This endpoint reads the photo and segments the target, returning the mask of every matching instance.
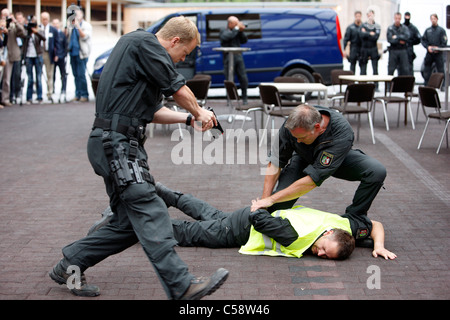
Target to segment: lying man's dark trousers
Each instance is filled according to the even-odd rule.
[[[176,206],[179,210],[199,221],[185,221],[172,219],[174,238],[178,241],[178,245],[186,247],[193,246],[216,248],[226,248],[239,247],[246,244],[249,238],[251,226],[253,225],[257,231],[261,232],[272,238],[283,245],[289,245],[298,238],[298,235],[287,219],[278,218],[271,216],[266,210],[262,209],[251,212],[249,207],[242,208],[230,213],[226,213],[215,208],[209,204],[189,194],[183,194],[179,199]]]

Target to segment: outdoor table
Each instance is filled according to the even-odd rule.
[[[320,83],[296,83],[274,82],[265,82],[260,85],[271,85],[276,87],[280,93],[287,94],[299,94],[305,92],[324,92],[324,99],[327,107],[328,101],[327,103],[328,90],[327,86]],[[318,95],[318,104],[320,104],[320,95]]]
[[[217,47],[212,49],[213,51],[217,51],[225,53],[230,53],[228,57],[228,80],[230,81],[234,81],[234,54],[236,54],[251,50],[250,48],[240,47]],[[231,114],[223,114],[225,115],[221,115],[217,116],[218,120],[227,120],[228,122],[232,122],[232,119],[233,115]],[[244,120],[245,116],[241,115],[234,115],[236,121],[237,120]],[[247,116],[246,120],[251,120],[251,118]]]

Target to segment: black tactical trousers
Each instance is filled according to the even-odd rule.
[[[383,184],[386,174],[386,169],[378,160],[366,155],[362,151],[351,149],[347,155],[344,161],[332,176],[336,178],[351,181],[361,181],[353,198],[352,204],[346,208],[346,213],[351,213],[355,215],[363,215],[367,213],[372,203]],[[289,186],[297,180],[305,176],[303,171],[308,164],[302,162],[301,158],[298,154],[294,153],[293,157],[288,165],[282,169],[275,192],[277,192]],[[292,207],[298,199],[294,199],[289,201],[275,204],[268,209],[270,213],[280,209],[287,209]]]
[[[248,80],[244,60],[241,54],[234,54],[233,60],[234,62],[234,67],[233,65],[234,72],[239,80],[239,84],[241,88],[243,98],[247,98]],[[224,66],[225,79],[234,82],[234,79],[228,79],[229,74],[228,73],[229,67],[228,62],[229,60],[227,55],[223,60]],[[228,53],[231,54],[233,53]]]
[[[172,223],[174,236],[180,246],[194,246],[214,248],[224,248],[239,247],[247,242],[250,232],[251,224],[249,219],[250,211],[250,207],[243,208],[230,213],[227,213],[217,209],[209,204],[189,194],[183,194],[179,199],[176,207],[184,213],[198,221],[192,221],[172,220]]]
[[[398,75],[409,75],[409,61],[408,54],[406,48],[404,49],[391,49],[389,52],[388,69],[388,73],[389,75],[393,75],[395,70],[397,69],[398,73]]]
[[[80,267],[81,272],[94,265],[111,255],[121,252],[139,241],[153,266],[169,298],[180,298],[188,288],[193,277],[188,271],[186,264],[179,258],[174,249],[176,242],[173,236],[172,226],[165,203],[156,193],[154,185],[148,182],[132,184],[122,191],[118,190],[110,174],[108,163],[102,144],[102,129],[94,129],[91,134],[88,143],[88,157],[95,172],[104,178],[107,193],[110,198],[110,206],[114,214],[109,224],[101,228],[88,236],[77,241],[63,248],[63,254],[69,263]],[[112,132],[111,135],[114,148],[120,143],[128,150],[129,146],[128,139],[120,133]],[[137,159],[148,159],[144,149],[141,145],[138,150]]]

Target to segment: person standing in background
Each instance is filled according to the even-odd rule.
[[[407,50],[409,66],[409,75],[414,75],[414,69],[413,64],[414,60],[416,57],[413,46],[421,43],[421,37],[420,33],[415,25],[414,25],[410,22],[411,16],[410,12],[405,12],[404,17],[404,26],[405,26],[409,29],[410,35],[409,39],[407,41]]]
[[[72,70],[75,80],[75,96],[74,101],[87,102],[89,97],[86,76],[86,66],[91,50],[91,46],[92,26],[83,19],[83,13],[81,9],[75,11],[75,17],[71,20],[72,24],[68,24],[68,49],[70,56]]]
[[[52,95],[53,91],[53,77],[55,62],[54,60],[57,49],[57,44],[55,40],[57,36],[57,31],[54,27],[50,25],[50,14],[47,12],[41,12],[41,28],[44,32],[45,36],[45,41],[40,45],[44,48],[43,57],[43,63],[45,67],[46,71],[47,85],[47,97],[50,102],[53,103],[53,99]]]
[[[55,56],[54,57],[55,68],[52,76],[53,78],[53,83],[55,83],[56,67],[59,69],[61,77],[61,84],[62,82],[60,94],[59,103],[67,102],[66,97],[67,74],[66,69],[67,45],[67,38],[65,34],[61,29],[61,24],[59,19],[54,19],[52,22],[53,27],[57,30],[57,35],[55,39],[55,43],[57,43]]]
[[[344,38],[344,49],[349,42],[350,44],[350,54],[345,53],[346,57],[350,63],[350,70],[355,74],[356,64],[360,58],[361,46],[360,31],[360,27],[362,23],[361,16],[362,16],[361,11],[356,11],[354,15],[355,19],[354,23],[348,26]]]
[[[431,27],[427,28],[424,33],[421,41],[423,46],[428,50],[424,59],[424,76],[425,84],[427,84],[431,75],[432,71],[432,65],[434,61],[436,68],[438,72],[444,73],[444,65],[443,52],[434,50],[439,47],[443,47],[447,45],[447,38],[446,31],[442,27],[438,26],[438,18],[437,14],[431,14],[430,19],[432,24]]]

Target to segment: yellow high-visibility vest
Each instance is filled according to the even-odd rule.
[[[294,257],[300,258],[307,249],[326,231],[332,229],[342,229],[352,234],[349,220],[338,215],[301,206],[296,206],[291,209],[283,210],[279,210],[272,213],[272,216],[288,219],[292,226],[299,235],[298,239],[288,246],[285,247],[267,236],[255,230],[253,226],[251,228],[249,239],[245,245],[240,248],[239,252],[243,254]]]

